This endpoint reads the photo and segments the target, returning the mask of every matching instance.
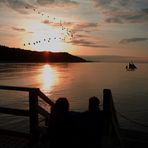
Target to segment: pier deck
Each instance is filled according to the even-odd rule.
[[[27,147],[34,148],[50,148],[50,144],[48,140],[47,141],[48,137],[45,141],[36,141],[36,143],[32,144],[29,143],[29,139],[15,136],[11,136],[0,134],[0,148],[29,148]],[[139,148],[147,148],[148,146],[148,133],[147,133],[136,131],[124,129],[120,129],[121,141],[122,139],[122,144],[121,148],[132,148],[130,147]]]

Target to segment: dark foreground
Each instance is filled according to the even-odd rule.
[[[35,143],[31,145],[29,139],[25,138],[23,138],[15,136],[1,135],[0,133],[0,148],[29,148],[27,147],[34,148],[50,148],[50,144],[49,140],[40,140],[35,142]],[[138,132],[140,131],[135,131],[124,129],[120,129],[120,133],[122,142],[122,148],[132,148],[130,147],[139,148],[147,148],[148,144],[148,133]],[[73,143],[71,143],[72,146],[74,142],[75,142],[73,139]],[[71,147],[70,145],[69,147]]]
[[[29,104],[30,108],[28,112],[28,110],[13,109],[8,108],[0,107],[0,113],[10,114],[22,116],[29,116],[30,120],[30,133],[27,134],[23,133],[13,132],[7,131],[3,129],[0,129],[0,148],[44,148],[48,147],[49,148],[57,148],[61,147],[68,148],[80,148],[78,147],[87,148],[130,148],[132,147],[137,148],[141,147],[142,148],[147,148],[148,144],[148,133],[141,132],[124,129],[121,129],[117,119],[116,112],[112,97],[111,90],[107,89],[103,89],[103,110],[99,110],[95,108],[91,108],[90,109],[91,105],[89,105],[89,111],[83,112],[84,113],[70,111],[62,112],[63,106],[60,105],[61,108],[57,108],[59,103],[56,102],[55,104],[38,89],[36,88],[13,87],[11,86],[0,86],[1,89],[14,90],[25,91],[29,91]],[[53,107],[50,114],[38,105],[38,97],[42,98],[46,102]],[[39,122],[38,113],[45,117],[43,123]],[[98,104],[94,103],[93,105],[98,108]]]

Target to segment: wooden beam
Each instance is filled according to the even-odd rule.
[[[42,115],[47,118],[50,116],[50,113],[49,113],[40,106],[38,106],[38,112]]]
[[[32,136],[28,133],[26,133],[18,132],[14,131],[5,129],[0,129],[0,135],[6,135],[18,137],[26,138],[30,138]]]
[[[54,106],[54,102],[49,99],[46,95],[39,90],[38,92],[37,92],[39,97],[45,101],[47,103],[52,106]]]
[[[8,108],[4,107],[0,107],[0,113],[8,114],[20,116],[29,116],[30,114],[31,113],[27,110],[17,109]]]
[[[0,89],[7,90],[11,90],[22,91],[26,91],[30,92],[28,91],[33,90],[38,91],[40,89],[38,88],[34,88],[24,87],[10,86],[4,86],[0,85]]]

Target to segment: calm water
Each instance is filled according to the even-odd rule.
[[[100,98],[102,104],[103,89],[106,88],[111,89],[115,105],[117,111],[124,115],[129,119],[148,126],[148,64],[136,64],[138,68],[135,72],[127,72],[125,69],[125,63],[61,63],[55,64],[0,64],[0,85],[22,86],[31,87],[37,87],[41,89],[44,93],[54,101],[59,97],[67,97],[70,103],[70,109],[77,111],[84,111],[87,109],[89,96],[96,96]],[[28,108],[28,94],[26,93],[10,91],[4,91],[0,90],[0,106],[7,107],[17,108],[21,108],[25,109]],[[28,126],[28,118],[24,119],[19,117],[11,116],[7,116],[3,114],[0,114],[0,127],[6,127],[12,129],[16,128],[26,131],[26,126]],[[141,125],[136,124],[119,116],[119,120],[121,127],[139,130],[148,132],[148,128]],[[40,102],[48,111],[47,105]]]

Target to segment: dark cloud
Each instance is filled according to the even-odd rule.
[[[52,5],[56,4],[56,6],[64,6],[62,7],[69,6],[79,6],[79,3],[75,1],[69,0],[37,0],[36,3],[40,5]]]
[[[98,24],[96,23],[79,23],[81,24],[76,24],[75,27],[76,28],[80,29],[79,28],[81,29],[88,28],[93,28],[98,26]]]
[[[79,4],[80,3],[70,0],[35,0],[37,1],[29,0],[1,0],[0,3],[0,5],[3,4],[12,9],[20,13],[27,14],[29,13],[27,12],[29,8],[34,8],[38,6],[38,5],[43,6],[49,6],[49,5],[53,6],[53,5],[57,7],[61,7],[78,6]],[[26,8],[27,8],[28,8],[27,10]]]
[[[83,46],[89,47],[100,48],[109,48],[109,46],[97,44],[96,42],[89,41],[82,39],[78,39],[80,40],[72,40],[70,43],[74,44],[72,45]]]
[[[126,7],[130,5],[132,0],[93,0],[95,4],[95,6],[105,10],[108,11],[106,10],[116,11]]]
[[[0,3],[3,4],[9,8],[10,8],[20,13],[24,14],[28,14],[27,9],[26,11],[25,7],[32,8],[33,8],[33,6],[30,2],[29,4],[26,0],[1,0]]]
[[[20,32],[24,32],[27,31],[23,28],[12,27],[13,30]]]
[[[75,37],[81,38],[85,38],[90,37],[88,35],[76,34],[75,33]]]
[[[119,24],[124,23],[143,23],[148,22],[148,9],[140,9],[142,10],[138,10],[130,12],[115,14],[113,15],[115,16],[108,17],[105,21],[109,23],[121,23]]]
[[[140,11],[144,11],[142,12],[148,15],[148,8],[145,8]]]
[[[80,24],[76,23],[73,25],[73,31],[75,32],[79,31],[88,32],[97,31],[98,29],[98,25],[99,27],[98,23],[78,23]]]
[[[136,42],[148,41],[148,38],[132,38],[128,39],[123,39],[118,43],[125,44]]]
[[[98,12],[101,13],[105,16],[105,22],[110,23],[116,23],[120,24],[125,23],[143,23],[148,22],[148,10],[147,5],[148,7],[148,0],[146,3],[146,0],[135,0],[137,1],[129,0],[92,0],[95,2],[95,6],[100,10],[102,10]]]
[[[108,23],[117,23],[122,24],[123,23],[122,19],[121,19],[117,17],[110,17],[112,18],[107,18],[105,21]]]

